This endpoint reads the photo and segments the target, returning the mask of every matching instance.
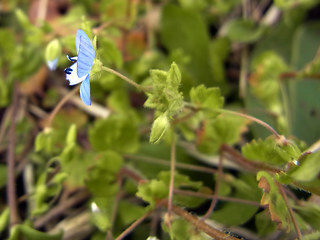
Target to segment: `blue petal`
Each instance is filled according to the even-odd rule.
[[[77,72],[79,78],[80,78],[90,73],[93,63],[95,57],[95,53],[94,49],[90,40],[83,30],[79,29],[77,33],[76,40],[76,46],[78,54],[78,56],[77,63],[78,61]]]
[[[69,82],[69,85],[73,85],[77,84],[81,82],[87,77],[86,75],[81,78],[78,77],[77,70],[77,64],[79,63],[75,62],[74,64],[69,67],[65,69],[66,76],[66,80],[70,81]]]
[[[90,86],[89,75],[88,75],[85,80],[81,83],[80,90],[80,96],[83,102],[87,105],[91,105],[90,92]]]

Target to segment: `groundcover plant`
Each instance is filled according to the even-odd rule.
[[[314,0],[93,0],[33,0],[3,0],[0,4],[0,167],[0,239],[20,240],[101,239],[196,240],[211,239],[263,239],[268,240],[293,239],[320,240],[320,81],[320,0]]]

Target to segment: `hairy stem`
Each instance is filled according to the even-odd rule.
[[[146,91],[147,89],[143,87],[134,81],[130,79],[122,74],[110,68],[103,66],[102,65],[102,69],[107,72],[111,73],[119,77],[125,81],[129,84],[135,87],[139,90]]]
[[[252,116],[242,113],[229,110],[223,109],[221,109],[220,112],[228,114],[236,115],[250,120],[255,122],[266,128],[268,130],[273,134],[275,135],[275,137],[279,139],[283,139],[283,136],[282,136],[273,128],[268,124],[261,120]]]

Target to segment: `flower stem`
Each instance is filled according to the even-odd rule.
[[[279,139],[283,139],[283,137],[273,128],[268,124],[261,120],[252,116],[242,113],[229,110],[223,109],[218,110],[222,113],[230,114],[239,116],[245,118],[246,118],[259,124],[267,129]]]
[[[47,127],[51,127],[52,123],[53,120],[55,116],[66,102],[78,91],[79,91],[80,87],[80,85],[79,85],[73,89],[73,90],[63,97],[56,107],[54,109],[50,114],[49,119],[48,117]]]
[[[130,79],[122,74],[110,68],[103,66],[102,65],[102,69],[107,72],[111,73],[119,77],[125,81],[129,84],[135,87],[139,90],[146,91],[146,89],[134,81]]]

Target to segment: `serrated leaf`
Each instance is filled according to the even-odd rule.
[[[261,25],[259,25],[252,20],[246,19],[238,19],[234,20],[230,20],[226,25],[224,29],[224,32],[225,36],[229,37],[232,41],[246,43],[251,43],[257,41],[262,35],[264,33],[265,27]]]
[[[195,87],[190,90],[190,97],[191,103],[195,104],[198,107],[204,110],[207,115],[213,117],[217,115],[217,112],[214,112],[222,108],[224,102],[224,98],[221,96],[220,89],[218,88],[207,88],[203,85],[198,85],[200,86]]]
[[[179,69],[176,63],[173,62],[171,65],[170,70],[168,72],[166,81],[167,83],[168,84],[174,88],[178,89],[180,85],[181,81],[181,74]]]
[[[245,130],[245,126],[246,120],[240,117],[237,117],[225,114],[220,114],[219,116],[206,124],[204,128],[205,132],[204,132],[203,136],[198,137],[197,147],[200,151],[204,153],[211,154],[217,153],[219,147],[223,144],[227,144],[232,145],[239,141],[242,131]]]
[[[265,190],[261,199],[261,204],[263,205],[267,205],[269,210],[270,215],[272,220],[273,221],[278,224],[278,228],[280,228],[288,230],[291,228],[291,220],[290,216],[285,200],[283,199],[281,194],[274,180],[270,174],[266,172],[262,171],[260,171],[257,175],[257,179],[259,182],[259,187]]]
[[[283,143],[278,142],[273,136],[271,136],[264,140],[258,139],[251,142],[242,147],[242,154],[248,159],[254,161],[258,161],[273,165],[282,165],[288,162],[295,160],[299,157],[299,153],[300,151],[296,145],[292,142],[288,141],[287,145]]]
[[[162,181],[153,179],[153,180],[150,181],[146,183],[139,184],[137,193],[136,194],[137,196],[141,198],[145,201],[148,202],[153,208],[155,205],[155,201],[158,200],[165,198],[168,196],[168,188],[166,184]]]
[[[133,120],[125,116],[113,115],[105,119],[101,119],[97,120],[94,124],[89,130],[89,139],[91,144],[94,149],[99,151],[112,150],[123,153],[131,153],[135,151],[138,147],[138,137],[137,126]]]

